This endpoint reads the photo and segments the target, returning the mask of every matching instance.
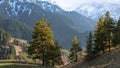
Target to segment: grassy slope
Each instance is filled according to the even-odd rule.
[[[120,49],[117,49],[110,52],[106,52],[105,54],[103,54],[96,58],[90,61],[82,61],[74,64],[68,65],[62,68],[120,68]]]
[[[7,64],[0,64],[0,68],[48,68],[50,67],[45,67],[37,65],[25,64],[13,64],[9,63]]]
[[[19,61],[11,60],[0,60],[0,68],[49,68],[51,67],[43,66],[41,64],[32,62]]]
[[[19,61],[15,60],[0,60],[0,68],[50,68],[48,67],[44,67],[40,65],[42,64],[38,64],[33,62],[25,61],[29,59],[27,58],[25,59],[25,57],[26,57],[23,52],[22,57],[23,55],[22,59],[23,57],[24,59],[23,61],[19,60],[21,61],[17,60]],[[12,43],[14,39],[18,40],[21,44],[23,43],[27,43],[27,41],[25,40],[20,39],[16,38],[12,38],[10,39],[12,40],[8,41]],[[20,48],[23,48],[20,46],[14,45],[15,47],[16,52],[20,52],[21,51],[22,52]]]

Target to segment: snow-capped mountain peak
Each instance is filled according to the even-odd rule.
[[[100,3],[92,2],[94,3],[89,3],[81,5],[74,10],[76,11],[83,15],[92,19],[96,20],[100,17],[98,16],[104,15],[106,11],[109,11],[112,17],[116,19],[118,19],[120,15],[120,4],[106,3]]]
[[[57,6],[50,3],[46,1],[38,0],[18,0],[23,3],[24,2],[33,3],[39,6],[43,9],[53,12],[62,12],[63,10]]]
[[[6,6],[6,8],[5,9],[8,15],[11,16],[11,15],[18,16],[21,11],[23,12],[27,12],[28,16],[29,15],[32,13],[33,7],[31,6],[30,8],[30,4],[32,4],[33,6],[33,4],[43,9],[43,10],[50,11],[54,13],[61,12],[65,11],[63,10],[57,6],[56,5],[52,5],[52,4],[46,1],[38,0],[0,0],[0,6],[1,6],[5,4],[8,4],[4,6]],[[29,5],[28,6],[28,4],[29,4]],[[2,8],[1,7],[1,9],[2,9]]]

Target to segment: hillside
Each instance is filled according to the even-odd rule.
[[[2,14],[0,14],[0,28],[4,29],[5,31],[10,33],[11,35],[12,36],[18,38],[26,39],[27,40],[31,40],[32,39],[31,36],[32,32],[32,28],[26,24],[19,21],[17,19],[11,18]]]
[[[89,61],[85,61],[83,60],[77,63],[66,65],[68,66],[62,67],[65,68],[120,68],[120,64],[119,66],[120,62],[120,49],[114,49],[116,50],[112,50],[111,52],[106,52],[106,53],[101,55],[98,57],[94,59]]]
[[[70,12],[66,12],[62,14],[64,15],[72,20],[74,25],[74,29],[81,33],[84,32],[88,31],[92,31],[94,29],[95,25],[95,21],[91,19],[80,14],[76,12],[72,11]]]
[[[0,60],[0,68],[52,68],[49,66],[50,67],[46,66],[43,66],[37,63],[29,62],[20,61],[10,60]]]
[[[16,38],[19,38],[27,40],[31,40],[33,28],[35,23],[41,19],[43,18],[47,18],[49,20],[47,21],[52,23],[51,28],[53,32],[54,36],[55,39],[59,40],[60,45],[64,48],[69,49],[71,47],[71,43],[73,36],[77,36],[81,42],[81,46],[85,46],[85,42],[86,34],[82,34],[85,32],[93,29],[93,26],[91,29],[92,24],[91,23],[93,22],[92,20],[81,15],[77,13],[67,12],[61,9],[55,5],[53,5],[47,2],[44,2],[40,1],[36,3],[27,1],[21,2],[23,1],[17,0],[19,1],[7,0],[2,0],[0,4],[0,13],[2,17],[9,18],[4,20],[1,17],[1,21],[0,24],[4,24],[4,27],[3,25],[1,26],[2,28],[10,33],[11,33],[12,36]],[[85,26],[89,24],[90,22],[90,26]],[[85,24],[82,25],[83,21]],[[80,21],[79,19],[78,17],[80,17]],[[53,9],[54,11],[54,12],[52,11]],[[86,20],[81,20],[84,19]],[[7,23],[9,24],[6,24]],[[9,28],[6,28],[7,27]]]

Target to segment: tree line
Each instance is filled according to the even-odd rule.
[[[62,64],[61,54],[60,50],[62,47],[61,48],[58,42],[58,40],[54,40],[54,38],[52,30],[51,31],[50,26],[51,24],[46,20],[48,19],[42,19],[36,23],[34,27],[34,30],[32,36],[33,39],[32,40],[30,43],[31,45],[29,46],[27,50],[28,50],[28,55],[29,53],[30,58],[42,60],[42,64],[43,66],[45,65],[49,65],[54,66],[56,64]],[[86,43],[87,43],[87,47],[86,45],[87,50],[87,54],[86,59],[89,60],[94,58],[98,56],[101,52],[104,53],[107,51],[111,51],[111,47],[113,47],[120,46],[120,18],[117,22],[111,17],[109,12],[106,12],[106,14],[100,17],[98,23],[97,21],[97,26],[95,28],[94,32],[90,32]],[[78,59],[78,55],[77,55],[82,49],[80,45],[80,43],[76,36],[75,36],[72,41],[72,47],[70,49],[70,54],[69,56],[70,60],[77,61]]]
[[[32,40],[30,43],[31,44],[28,48],[27,51],[28,49],[28,53],[30,58],[35,59],[42,60],[42,64],[43,66],[47,65],[54,66],[56,64],[58,65],[63,64],[61,56],[61,48],[63,48],[59,45],[58,40],[54,40],[54,38],[52,30],[51,31],[50,26],[51,24],[46,20],[48,19],[42,19],[36,23],[34,27],[34,30],[32,36],[33,39]],[[80,44],[76,36],[75,36],[72,41],[72,46],[70,50],[71,53],[69,58],[72,60],[77,61],[77,52],[82,50],[83,49],[79,46]]]
[[[90,32],[88,37],[87,44],[87,48],[86,46],[87,50],[87,54],[86,59],[89,60],[90,60],[98,56],[101,52],[104,53],[107,51],[108,51],[110,52],[112,47],[115,47],[120,46],[120,17],[119,20],[117,22],[111,17],[109,12],[106,12],[106,14],[100,17],[98,23],[97,21],[97,25],[94,31],[95,32]]]

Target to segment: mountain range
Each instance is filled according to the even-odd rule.
[[[91,31],[93,30],[96,23],[95,22],[97,18],[101,13],[103,11],[99,11],[99,13],[96,11],[95,13],[91,13],[96,10],[98,10],[94,8],[95,10],[92,10],[93,6],[99,9],[101,7],[93,5],[92,8],[90,6],[92,5],[83,5],[79,7],[74,11],[65,11],[56,5],[50,3],[46,1],[38,0],[0,0],[0,24],[2,28],[10,33],[13,37],[20,38],[27,40],[32,40],[31,35],[32,37],[32,33],[35,22],[38,21],[43,18],[47,18],[49,22],[53,23],[52,24],[51,28],[54,34],[55,39],[57,39],[59,40],[59,44],[64,48],[69,49],[71,46],[72,38],[75,36],[77,36],[79,39],[81,43],[81,46],[84,47],[86,42],[86,36],[88,35],[89,31]],[[103,13],[105,12],[104,10]],[[118,10],[117,12],[119,13]],[[89,10],[90,8],[90,12]],[[7,23],[4,23],[5,22]],[[7,24],[8,23],[10,24]]]
[[[104,3],[94,2],[90,2],[92,3],[87,3],[79,5],[74,11],[75,11],[81,14],[82,15],[83,15],[94,20],[98,20],[99,17],[105,14],[105,12],[109,11],[112,17],[117,20],[119,18],[120,14],[120,4],[110,3]]]
[[[67,4],[63,2],[61,1],[63,0],[56,1],[58,0],[44,0],[50,2],[51,3],[59,6],[65,10],[68,11],[74,11],[80,13],[82,15],[92,19],[96,21],[97,21],[100,16],[105,14],[105,12],[109,11],[110,12],[112,17],[117,20],[119,18],[120,14],[120,2],[119,4],[120,0],[112,0],[114,1],[110,0],[86,0],[82,1],[78,0],[72,1],[74,0],[70,1],[68,0],[64,1],[68,3]]]
[[[49,22],[53,23],[52,24],[51,28],[54,34],[55,38],[59,40],[60,45],[67,49],[71,47],[71,44],[73,36],[78,36],[79,40],[81,40],[81,45],[83,46],[85,45],[85,41],[86,33],[91,30],[93,29],[93,27],[92,23],[94,22],[93,20],[79,14],[80,13],[74,12],[67,12],[63,10],[59,7],[55,5],[50,4],[50,3],[45,1],[31,0],[1,0],[0,3],[0,8],[1,24],[0,22],[2,28],[10,33],[13,37],[20,38],[28,40],[31,40],[32,33],[33,29],[33,27],[36,21],[38,21],[43,18],[47,18]],[[7,19],[7,23],[10,23],[8,24],[4,23]],[[91,26],[88,26],[89,25]],[[11,27],[13,28],[10,28]]]

